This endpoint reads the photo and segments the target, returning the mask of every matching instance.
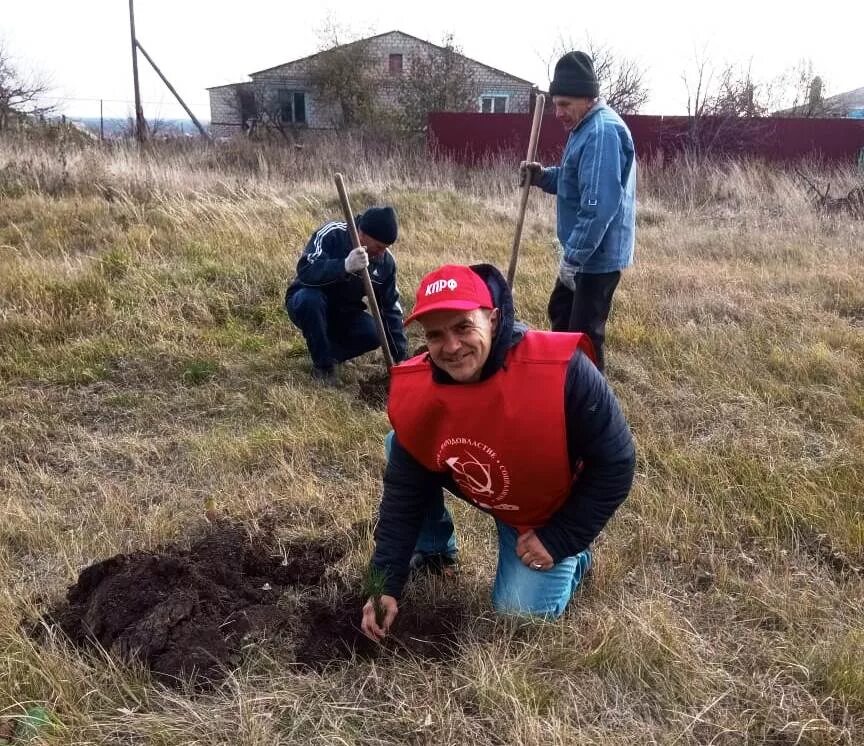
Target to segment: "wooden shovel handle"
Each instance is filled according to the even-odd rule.
[[[511,251],[511,256],[507,276],[508,285],[513,288],[520,244],[528,198],[531,186],[530,175],[522,188],[514,238]],[[536,160],[542,116],[545,105],[545,98],[544,94],[538,94],[536,98],[526,160],[531,162]]]
[[[394,360],[390,350],[384,325],[376,299],[368,268],[364,268],[361,274],[368,305],[374,319],[388,374],[390,369],[394,364]],[[356,225],[342,174],[337,172],[334,179],[353,248],[361,247]]]

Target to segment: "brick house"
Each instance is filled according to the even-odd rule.
[[[798,118],[796,117],[813,118],[845,118],[864,119],[864,87],[833,95],[818,101],[815,106],[807,103],[791,108],[775,111],[771,116]]]
[[[249,74],[249,81],[209,88],[211,115],[211,131],[214,137],[228,137],[242,133],[260,115],[261,101],[274,101],[276,105],[268,108],[285,125],[323,129],[333,129],[339,122],[339,108],[321,99],[311,81],[312,69],[326,51]],[[366,53],[371,61],[377,78],[376,97],[381,106],[397,107],[400,81],[411,74],[413,61],[444,53],[444,48],[400,31],[392,31],[351,43],[365,45]],[[476,93],[476,111],[486,113],[529,113],[536,87],[530,82],[461,55],[460,60],[472,78]]]
[[[824,106],[828,116],[834,116],[864,119],[864,87],[834,95],[825,99]]]

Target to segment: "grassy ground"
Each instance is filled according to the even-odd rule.
[[[864,224],[813,214],[804,189],[784,174],[755,166],[646,168],[641,179],[637,264],[622,280],[610,326],[607,372],[632,424],[640,457],[635,491],[599,541],[594,579],[560,622],[523,625],[492,617],[488,601],[495,546],[491,520],[455,505],[465,568],[455,589],[426,585],[414,591],[462,596],[477,617],[455,664],[388,659],[337,664],[321,673],[297,672],[273,645],[250,649],[246,662],[217,692],[192,696],[158,687],[144,673],[54,642],[38,646],[21,633],[19,621],[60,598],[85,565],[116,553],[180,542],[202,524],[205,498],[215,495],[219,510],[254,528],[270,514],[285,537],[340,533],[376,511],[387,417],[357,400],[357,381],[379,370],[376,355],[345,367],[346,387],[334,393],[310,385],[303,341],[280,312],[281,297],[304,241],[318,224],[339,213],[331,171],[344,170],[356,209],[374,201],[391,201],[401,213],[400,283],[409,305],[422,272],[444,261],[507,263],[517,198],[511,167],[500,164],[470,171],[389,150],[361,159],[357,142],[316,153],[234,147],[166,148],[143,160],[134,151],[0,141],[0,719],[18,715],[30,703],[45,703],[61,724],[48,742],[83,744],[463,744],[858,744],[864,742],[864,516]],[[531,200],[517,282],[518,314],[541,329],[554,272],[554,203],[536,192]],[[358,579],[371,549],[368,538],[355,544],[338,572]]]

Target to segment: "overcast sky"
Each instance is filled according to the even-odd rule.
[[[828,95],[864,86],[864,2],[829,0],[797,7],[795,3],[752,0],[645,2],[509,2],[510,12],[500,11],[505,4],[470,3],[463,0],[437,0],[421,3],[404,0],[362,0],[358,2],[267,0],[228,3],[214,0],[136,0],[137,38],[199,117],[209,119],[207,87],[245,80],[247,74],[313,53],[319,48],[319,31],[329,17],[356,31],[379,33],[397,29],[436,43],[451,31],[464,54],[546,88],[548,84],[546,61],[560,36],[577,40],[587,35],[635,59],[644,67],[651,98],[643,113],[683,113],[687,100],[681,72],[692,67],[695,54],[706,54],[716,65],[751,62],[755,77],[768,80],[806,56],[826,81]],[[131,56],[127,0],[0,0],[0,36],[21,67],[39,70],[49,78],[65,113],[78,116],[99,116],[99,99],[105,99],[105,116],[123,116],[132,111]],[[147,117],[180,117],[184,113],[141,57],[142,96]]]

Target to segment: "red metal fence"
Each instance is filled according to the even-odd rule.
[[[684,116],[660,116],[628,115],[623,117],[631,131],[639,158],[668,157],[694,149],[717,156],[756,157],[774,162],[814,159],[835,163],[857,163],[864,153],[864,120],[846,119],[722,118],[704,117],[695,131],[691,120]],[[525,157],[531,123],[531,114],[487,114],[438,112],[428,115],[428,145],[433,152],[471,164],[494,155]],[[538,150],[539,158],[545,162],[558,161],[568,134],[550,113],[543,118]]]

